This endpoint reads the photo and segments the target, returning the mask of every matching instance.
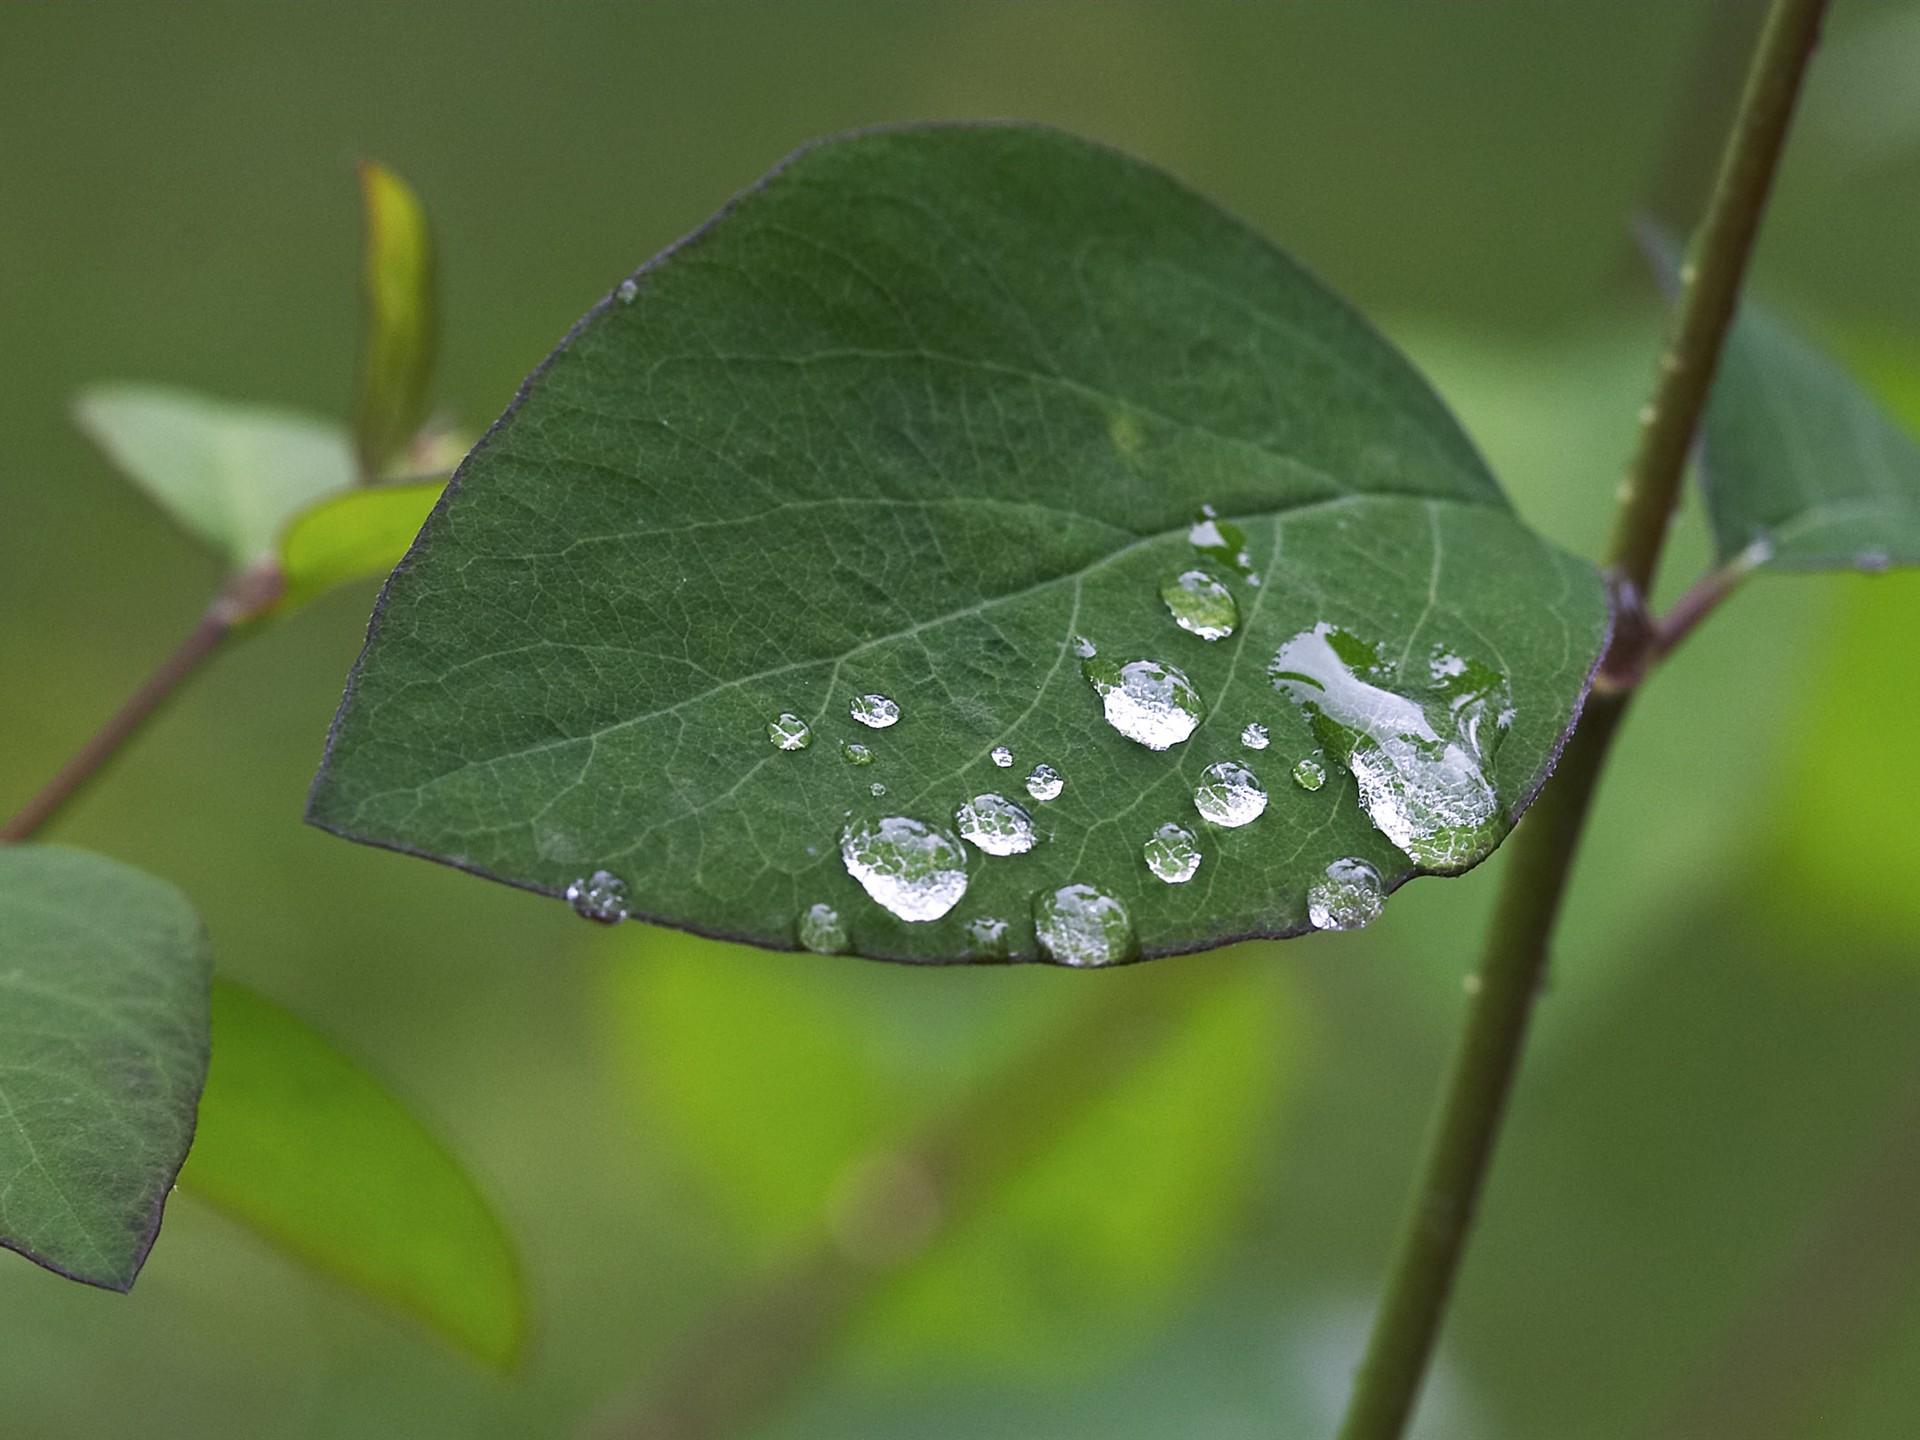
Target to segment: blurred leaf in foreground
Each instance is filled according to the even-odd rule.
[[[157,878],[92,853],[38,844],[0,846],[0,1244],[74,1279],[118,1291],[130,1288],[157,1234],[165,1202],[194,1130],[194,1116],[207,1066],[210,953],[201,921],[183,895]]]
[[[296,515],[279,541],[279,561],[286,585],[278,607],[286,611],[307,603],[332,586],[357,579],[386,575],[403,557],[443,489],[441,481],[356,488],[323,499]]]
[[[457,1159],[382,1085],[287,1011],[230,982],[214,987],[214,1057],[192,1156],[180,1179],[184,1188],[222,1208],[285,1250],[356,1289],[394,1304],[491,1366],[508,1368],[519,1356],[525,1325],[521,1276],[503,1226]]]
[[[424,209],[412,188],[396,173],[375,161],[363,161],[359,169],[366,229],[363,268],[366,316],[355,441],[363,474],[372,480],[385,476],[393,459],[403,454],[425,417],[427,390],[435,359],[438,326],[434,250]]]
[[[294,514],[324,496],[353,484],[356,474],[350,443],[341,427],[289,411],[230,403],[179,390],[145,385],[102,385],[83,390],[74,403],[77,423],[126,474],[187,530],[211,544],[236,571],[272,557],[283,527]]]

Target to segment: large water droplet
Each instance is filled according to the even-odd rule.
[[[1208,641],[1216,641],[1231,636],[1238,622],[1237,605],[1227,588],[1204,570],[1192,569],[1168,578],[1160,587],[1160,595],[1176,623],[1182,628]]]
[[[1233,523],[1219,520],[1213,505],[1203,505],[1188,533],[1189,542],[1202,556],[1231,568],[1249,583],[1257,583],[1243,530]]]
[[[1002,745],[994,747],[990,753],[990,757],[994,765],[1000,768],[1008,768],[1012,766],[1014,757],[1009,747]]]
[[[1025,784],[1028,792],[1036,801],[1049,802],[1057,798],[1064,789],[1064,778],[1052,767],[1043,763],[1035,766],[1026,778]]]
[[[1240,743],[1246,748],[1258,751],[1268,748],[1270,737],[1267,727],[1257,722],[1249,722],[1243,729],[1240,736]]]
[[[850,714],[853,719],[869,728],[884,729],[896,723],[900,717],[899,707],[893,700],[881,694],[867,694],[854,698],[850,705]]]
[[[1306,791],[1317,792],[1322,788],[1325,782],[1325,769],[1319,760],[1312,756],[1302,757],[1292,768],[1291,775],[1296,784]]]
[[[1135,660],[1122,665],[1096,658],[1082,663],[1083,673],[1101,699],[1106,720],[1122,735],[1157,752],[1187,740],[1204,717],[1204,707],[1198,692],[1183,672],[1154,660]]]
[[[1196,838],[1191,832],[1173,822],[1161,826],[1143,846],[1143,856],[1151,872],[1159,879],[1169,884],[1183,884],[1190,880],[1199,868],[1202,858]]]
[[[606,870],[597,870],[590,875],[576,879],[566,889],[565,898],[579,916],[603,924],[617,923],[628,918],[626,884],[620,877]]]
[[[767,725],[768,738],[775,747],[783,751],[794,751],[806,748],[812,743],[812,733],[807,723],[791,713],[782,713]]]
[[[1010,927],[1006,921],[992,916],[981,916],[967,921],[964,927],[966,937],[965,954],[969,959],[990,960],[1007,959],[1011,952],[1011,940]]]
[[[1056,963],[1077,967],[1092,967],[1113,964],[1132,958],[1138,946],[1130,917],[1120,900],[1086,884],[1074,884],[1034,896],[1033,913],[1037,938],[1045,954]]]
[[[849,820],[840,839],[844,866],[874,900],[903,921],[918,922],[936,920],[955,906],[967,891],[966,852],[961,842],[944,830],[909,817]]]
[[[1413,697],[1385,687],[1395,678],[1374,647],[1325,622],[1288,640],[1269,667],[1275,686],[1296,703],[1325,749],[1354,775],[1361,805],[1376,828],[1421,866],[1458,870],[1484,857],[1500,839],[1503,815],[1484,770],[1513,715],[1505,678],[1486,666],[1437,649],[1428,665],[1428,683]]]
[[[819,902],[800,914],[796,926],[798,942],[806,949],[821,954],[842,954],[849,948],[850,942],[847,929],[839,914],[829,905]]]
[[[1264,812],[1268,803],[1268,795],[1251,770],[1235,761],[1228,760],[1209,765],[1202,773],[1202,779],[1194,794],[1195,807],[1204,818],[1223,827],[1236,828],[1250,823]]]
[[[1378,918],[1384,908],[1385,896],[1380,874],[1370,863],[1356,856],[1335,861],[1327,867],[1323,877],[1310,884],[1307,897],[1309,918],[1314,927],[1324,930],[1352,930],[1361,928]]]
[[[997,793],[984,793],[973,797],[960,805],[955,814],[956,823],[962,836],[988,855],[1007,856],[1022,854],[1032,849],[1037,840],[1031,816],[1021,807]]]
[[[863,766],[873,763],[874,754],[871,748],[862,743],[842,741],[840,746],[843,757],[851,764]]]

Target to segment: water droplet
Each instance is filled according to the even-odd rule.
[[[620,877],[606,870],[597,870],[589,876],[576,879],[566,889],[565,898],[579,916],[603,924],[617,923],[628,918],[626,884]]]
[[[1291,775],[1296,784],[1306,791],[1316,792],[1322,788],[1325,782],[1325,769],[1321,762],[1313,756],[1307,756],[1299,760],[1292,768]]]
[[[622,281],[618,286],[616,292],[618,298],[622,303],[631,304],[637,296],[639,289],[637,281],[631,278]]]
[[[1311,884],[1308,891],[1308,912],[1312,925],[1321,930],[1353,930],[1361,928],[1378,918],[1384,907],[1385,896],[1380,875],[1370,863],[1357,857],[1347,857],[1330,863],[1322,877]]]
[[[1074,635],[1070,646],[1079,658],[1086,659],[1094,657],[1097,653],[1097,648],[1089,639],[1081,635]]]
[[[1082,664],[1083,673],[1102,700],[1105,718],[1120,734],[1155,751],[1165,750],[1188,739],[1204,716],[1204,707],[1197,691],[1184,672],[1152,660],[1134,660],[1122,666],[1095,658]]]
[[[783,713],[767,725],[768,738],[775,747],[783,751],[793,751],[807,748],[812,742],[812,732],[807,723],[791,713]]]
[[[1014,757],[1009,747],[1003,745],[994,747],[990,754],[992,763],[1001,768],[1008,768],[1012,766]]]
[[[1143,846],[1143,856],[1151,872],[1160,880],[1169,884],[1182,884],[1190,880],[1199,868],[1202,858],[1195,835],[1177,824],[1169,823],[1161,826]]]
[[[1129,914],[1118,899],[1086,884],[1072,884],[1050,892],[1041,892],[1034,897],[1033,912],[1037,938],[1046,956],[1056,963],[1076,967],[1093,967],[1117,963],[1134,957],[1138,944]]]
[[[827,904],[818,903],[801,913],[797,921],[796,930],[798,941],[807,950],[822,954],[840,954],[848,950],[850,943],[848,932],[839,914]]]
[[[1246,748],[1253,750],[1265,750],[1271,741],[1267,727],[1257,722],[1250,722],[1243,729],[1240,735],[1240,743]]]
[[[875,781],[869,787],[869,791],[870,795],[876,798],[884,796],[887,792],[887,788],[883,782]]]
[[[1514,714],[1505,678],[1485,665],[1436,648],[1428,666],[1428,683],[1416,697],[1385,687],[1394,677],[1374,646],[1324,622],[1291,638],[1277,653],[1269,669],[1274,685],[1297,704],[1325,749],[1354,775],[1361,805],[1376,828],[1420,865],[1447,870],[1461,869],[1486,855],[1500,839],[1503,817],[1485,769]]]
[[[884,729],[896,723],[900,717],[899,707],[894,701],[884,695],[868,694],[855,697],[850,706],[850,714],[853,719],[872,729]]]
[[[1227,588],[1204,570],[1192,569],[1168,578],[1160,586],[1160,595],[1177,625],[1207,641],[1216,641],[1231,636],[1238,622],[1237,605]]]
[[[842,756],[851,764],[862,766],[870,764],[874,761],[874,754],[870,747],[858,742],[841,741]]]
[[[1026,790],[1036,801],[1049,802],[1057,798],[1063,791],[1064,779],[1054,768],[1043,763],[1035,766],[1026,778]]]
[[[964,927],[966,938],[965,953],[967,958],[987,960],[1007,959],[1011,952],[1011,937],[1008,922],[995,917],[983,916],[967,921]]]
[[[898,918],[912,922],[932,921],[948,913],[964,895],[967,888],[966,853],[961,841],[944,830],[909,817],[850,820],[841,834],[841,849],[844,866],[874,900]]]
[[[1202,783],[1195,789],[1194,800],[1196,808],[1204,818],[1218,825],[1229,828],[1244,826],[1260,816],[1268,805],[1268,796],[1251,770],[1237,762],[1228,760],[1209,765],[1202,773]]]
[[[1233,523],[1219,520],[1213,505],[1203,505],[1196,516],[1188,535],[1189,542],[1203,557],[1232,568],[1248,583],[1257,583],[1243,530]]]
[[[1883,550],[1869,550],[1858,555],[1855,560],[1855,566],[1858,571],[1869,574],[1885,573],[1891,566],[1890,554]]]
[[[1032,817],[1021,807],[997,793],[984,793],[973,797],[960,805],[955,812],[955,820],[962,836],[988,855],[1008,856],[1026,853],[1037,843]]]

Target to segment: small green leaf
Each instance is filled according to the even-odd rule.
[[[357,579],[385,575],[401,560],[443,490],[442,481],[357,488],[329,496],[297,515],[279,539],[279,563],[286,584],[280,607],[288,610],[303,605],[333,586]]]
[[[382,1085],[287,1011],[230,982],[214,986],[214,1060],[201,1108],[200,1131],[180,1184],[228,1212],[284,1249],[351,1287],[394,1304],[489,1364],[506,1368],[516,1361],[524,1334],[524,1300],[520,1275],[505,1232],[487,1202],[451,1152]]]
[[[84,390],[75,400],[75,420],[117,466],[186,529],[217,548],[236,570],[270,557],[287,519],[319,498],[356,482],[350,441],[338,426],[289,411],[228,403],[180,390],[138,385],[103,385]]]
[[[1872,571],[1920,563],[1920,447],[1839,364],[1760,304],[1745,301],[1722,352],[1701,434],[1699,471],[1718,557],[1724,564],[1746,555],[1749,562],[1800,570],[1855,568]],[[1672,245],[1657,236],[1648,248],[1669,283],[1679,266]]]
[[[363,161],[359,168],[365,218],[364,282],[366,319],[355,443],[365,476],[379,478],[405,449],[425,418],[427,390],[438,346],[434,251],[425,212],[415,192],[400,176],[375,161]]]
[[[194,1131],[195,1108],[207,1069],[210,956],[204,929],[184,895],[150,875],[90,853],[38,844],[0,846],[0,1244],[76,1280],[120,1291],[129,1290],[157,1234],[165,1202]]]
[[[616,894],[634,915],[783,948],[813,905],[837,911],[854,952],[896,959],[1039,958],[1090,945],[1107,961],[1305,931],[1330,865],[1358,857],[1391,887],[1417,873],[1464,870],[1496,845],[1542,782],[1573,719],[1608,625],[1597,572],[1529,532],[1425,382],[1365,322],[1266,241],[1156,170],[1058,131],[990,125],[874,133],[809,148],[618,290],[578,326],[461,470],[385,595],[312,796],[316,824],[550,893]],[[991,857],[961,848],[962,806],[985,794],[1031,811],[1032,849]],[[1191,884],[1156,880],[1142,849],[1173,823],[1192,831],[1202,864]],[[1251,770],[1268,799],[1250,825],[1247,793],[1212,779],[1228,764]],[[1212,641],[1223,586],[1239,616],[1232,636]],[[1329,774],[1316,789],[1289,778],[1304,761]],[[1242,748],[1248,725],[1268,731],[1270,749]]]

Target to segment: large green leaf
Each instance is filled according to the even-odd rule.
[[[1751,562],[1799,570],[1853,568],[1873,571],[1920,562],[1920,445],[1841,366],[1760,304],[1743,302],[1720,359],[1701,434],[1699,471],[1718,556],[1724,564],[1746,554]],[[1677,264],[1671,245],[1654,240],[1655,261],[1669,281]]]
[[[213,989],[214,1059],[201,1109],[200,1131],[180,1182],[293,1254],[353,1287],[397,1305],[491,1365],[506,1366],[517,1358],[524,1328],[524,1299],[519,1270],[502,1225],[458,1161],[385,1087],[288,1012],[234,984],[222,982]]]
[[[179,390],[145,385],[102,385],[83,391],[75,401],[75,419],[118,466],[185,528],[218,549],[236,569],[271,557],[283,526],[295,513],[325,495],[356,483],[352,446],[341,427],[290,411],[231,403]]]
[[[183,895],[150,875],[90,853],[43,845],[0,846],[0,1243],[72,1278],[118,1291],[130,1288],[158,1231],[165,1201],[194,1132],[195,1110],[207,1068],[210,955],[202,924]]]
[[[789,947],[803,911],[829,906],[857,952],[894,959],[1035,958],[1034,904],[1087,912],[1086,885],[1130,911],[1138,951],[1119,925],[1098,945],[1055,930],[1055,958],[1129,958],[1309,928],[1309,891],[1350,856],[1376,866],[1388,888],[1420,871],[1458,871],[1491,849],[1542,781],[1573,717],[1607,625],[1598,575],[1520,525],[1465,437],[1416,373],[1354,313],[1266,241],[1156,170],[1055,131],[994,125],[877,133],[810,148],[622,287],[579,325],[472,456],[389,585],[316,782],[309,816],[324,827],[619,913]],[[1127,704],[1083,679],[1079,636],[1098,648],[1093,678],[1153,687],[1158,665],[1184,671],[1207,718],[1185,742],[1148,750],[1102,720]],[[956,807],[994,793],[1032,812],[1040,842],[1023,856],[967,855],[961,904]],[[1270,798],[1262,817],[1239,829],[1202,821],[1194,797],[1206,768],[1229,761],[1252,768]],[[1217,644],[1174,625],[1162,588],[1199,570],[1181,605],[1230,594],[1239,625]],[[1202,868],[1184,885],[1154,879],[1142,848],[1170,823],[1195,835]],[[903,885],[859,884],[842,861],[844,820],[856,868],[916,849]],[[848,717],[869,693],[898,702],[899,724],[876,732]],[[1058,799],[1030,801],[1021,779],[1042,763],[1066,778]],[[787,714],[810,726],[810,747],[776,749],[768,725]],[[1288,778],[1320,746],[1330,779],[1313,791]],[[1338,761],[1351,752],[1369,787],[1375,828]],[[1270,674],[1308,668],[1339,695]],[[1269,749],[1242,748],[1247,725],[1266,726]],[[1006,921],[1003,944],[978,938],[987,920]],[[1317,729],[1288,695],[1320,703]]]

